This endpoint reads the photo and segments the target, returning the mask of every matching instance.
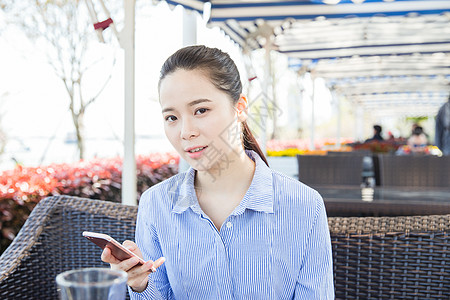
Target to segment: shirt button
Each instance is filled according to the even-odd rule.
[[[233,226],[231,222],[227,222],[226,225],[227,228],[231,228]]]

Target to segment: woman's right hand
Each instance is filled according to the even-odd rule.
[[[102,253],[101,257],[102,261],[109,263],[112,269],[122,270],[126,272],[128,276],[127,284],[136,292],[141,292],[145,290],[147,286],[148,282],[148,274],[155,272],[158,267],[164,263],[165,259],[164,257],[158,258],[155,262],[149,261],[142,265],[138,265],[139,262],[138,259],[133,257],[125,260],[121,261],[112,255],[111,250],[106,246]],[[127,240],[123,242],[123,246],[139,256],[142,257],[141,252],[135,243],[131,241]]]

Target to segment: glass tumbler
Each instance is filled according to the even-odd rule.
[[[83,268],[85,269],[70,270],[57,275],[56,280],[59,296],[61,300],[124,300],[126,296],[126,286],[127,276],[126,272],[117,270],[112,270],[108,268]]]

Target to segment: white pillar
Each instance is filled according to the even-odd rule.
[[[268,38],[264,48],[265,50],[265,73],[263,87],[262,92],[263,90],[263,102],[260,109],[261,133],[259,139],[259,144],[262,152],[266,155],[267,133],[268,111],[268,105],[269,105],[268,101],[269,89],[271,78],[271,44]]]
[[[185,9],[183,9],[183,46],[188,46],[197,44],[197,14],[193,11],[188,11]]]
[[[188,46],[197,44],[197,15],[194,11],[189,12],[185,9],[183,9],[183,46]],[[179,172],[184,172],[188,170],[190,166],[184,159],[180,158],[179,165]]]
[[[305,124],[303,124],[304,118],[303,112],[304,108],[304,101],[305,97],[308,97],[307,91],[306,91],[304,82],[305,80],[305,74],[297,76],[297,80],[299,92],[299,100],[297,108],[297,113],[298,119],[297,123],[298,125],[298,129],[300,129],[303,137],[305,128]]]
[[[135,148],[135,0],[124,0],[124,27],[121,36],[121,45],[124,50],[125,79],[125,104],[124,111],[125,115],[124,138],[124,152],[122,176],[122,203],[129,205],[137,205],[137,184],[136,171]]]
[[[335,104],[337,116],[337,122],[336,141],[336,148],[341,148],[341,123],[342,125],[341,119],[341,115],[340,98],[334,89],[332,89],[331,92],[333,103]]]
[[[357,104],[356,111],[356,140],[359,141],[364,141],[364,112],[363,108],[361,104]]]
[[[311,101],[312,101],[311,106],[311,119],[310,138],[310,148],[311,150],[315,150],[315,97],[316,93],[315,91],[316,87],[315,78],[311,75],[312,86],[312,90]]]

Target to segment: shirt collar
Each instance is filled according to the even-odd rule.
[[[175,200],[175,204],[172,211],[176,213],[183,213],[187,208],[192,207],[196,205],[198,206],[198,202],[196,196],[194,187],[195,171],[191,166],[186,173],[180,185],[180,187]]]
[[[272,171],[265,163],[255,151],[246,150],[246,154],[254,161],[256,166],[252,182],[242,201],[241,202],[232,214],[238,215],[243,213],[247,209],[269,213],[274,213],[273,206],[274,203],[273,196],[274,191],[273,186]]]
[[[246,154],[255,162],[255,170],[252,182],[243,199],[233,212],[232,215],[238,215],[243,213],[247,209],[269,213],[273,213],[273,188],[272,171],[265,163],[256,152],[249,150],[245,150]],[[190,207],[194,212],[201,213],[194,187],[195,171],[196,170],[191,167],[186,173],[181,183],[176,201],[172,211],[181,214]]]

